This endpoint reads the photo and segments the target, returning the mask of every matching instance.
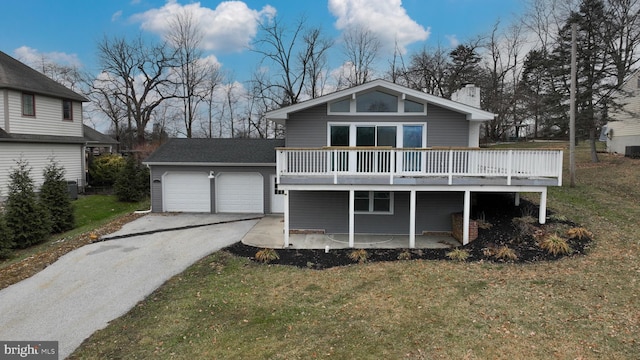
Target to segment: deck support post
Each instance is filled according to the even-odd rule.
[[[416,206],[416,191],[411,189],[410,194],[410,217],[409,215],[410,222],[409,227],[410,225],[409,238],[409,247],[411,248],[415,248],[415,228]]]
[[[541,224],[545,224],[546,222],[546,213],[547,193],[547,189],[546,187],[542,189],[540,197],[539,214],[539,223]]]
[[[469,242],[469,234],[470,212],[470,192],[471,191],[467,190],[464,193],[464,199],[463,222],[463,245],[467,245]]]
[[[284,248],[288,248],[290,244],[289,235],[290,232],[289,227],[289,191],[285,189],[284,194],[284,227]]]
[[[352,248],[355,246],[355,238],[354,234],[355,226],[354,221],[355,223],[355,191],[353,190],[349,190],[349,240],[348,238],[349,243],[349,247]]]
[[[521,193],[517,192],[514,194],[515,200],[515,206],[520,206],[520,194]]]

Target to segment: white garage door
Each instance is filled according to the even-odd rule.
[[[165,212],[211,212],[211,207],[210,180],[206,172],[169,172],[164,175],[163,180],[163,207]]]
[[[257,173],[221,173],[216,176],[216,212],[241,213],[264,213],[263,202],[263,178],[261,174]]]

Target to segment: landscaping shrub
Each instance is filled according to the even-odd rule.
[[[263,248],[256,253],[255,258],[256,260],[261,262],[266,263],[276,260],[280,258],[277,252],[272,248]]]
[[[13,235],[13,240],[17,248],[25,248],[43,241],[47,239],[50,234],[51,228],[51,224],[48,213],[40,203],[34,191],[34,186],[33,181],[30,177],[30,168],[27,162],[21,159],[17,161],[17,165],[9,176],[10,179],[8,195],[5,206],[5,220],[10,231]]]
[[[43,170],[44,181],[40,193],[40,201],[44,208],[48,211],[51,222],[51,231],[54,233],[60,233],[68,230],[73,229],[75,221],[74,216],[74,212],[68,190],[68,186],[64,176],[65,172],[64,168],[60,167],[57,162],[53,161]]]
[[[103,154],[92,159],[89,165],[88,174],[89,172],[88,183],[92,186],[113,186],[115,183],[119,173],[125,164],[125,159],[121,156],[117,154]]]
[[[123,167],[119,172],[114,187],[115,193],[120,201],[131,202],[137,202],[146,198],[149,194],[150,187],[149,184],[149,170],[144,166],[142,166],[134,156],[128,156]]]
[[[348,254],[348,257],[352,260],[357,262],[361,264],[365,263],[368,259],[370,255],[365,249],[355,249]]]
[[[0,259],[8,258],[11,253],[11,249],[14,245],[13,241],[13,237],[7,226],[3,213],[0,208]]]
[[[466,261],[469,257],[470,256],[469,251],[463,249],[457,248],[454,249],[446,253],[446,255],[449,259],[459,261]]]

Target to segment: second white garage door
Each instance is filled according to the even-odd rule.
[[[259,173],[220,173],[216,175],[216,190],[215,194],[216,200],[216,212],[241,213],[264,213],[264,208],[263,193],[264,183],[263,176]]]

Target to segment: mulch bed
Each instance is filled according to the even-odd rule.
[[[521,218],[528,214],[533,214],[537,220],[538,206],[523,199],[519,207],[515,206],[511,195],[489,193],[476,195],[480,197],[478,204],[486,204],[481,207],[474,207],[473,218],[484,217],[485,222],[492,225],[487,229],[479,229],[477,239],[460,249],[468,250],[469,256],[465,261],[470,261],[530,263],[542,261],[552,261],[571,256],[578,256],[586,254],[592,241],[590,237],[567,239],[571,249],[570,253],[553,255],[540,247],[534,233],[555,233],[559,230],[580,227],[580,225],[555,215],[549,209],[547,223],[542,226],[536,222],[527,227],[526,231],[514,222],[513,218]],[[279,259],[268,262],[272,264],[287,265],[303,268],[320,269],[351,265],[357,262],[348,257],[354,249],[332,249],[328,254],[322,249],[276,249]],[[451,260],[447,255],[452,249],[366,249],[368,256],[367,262],[386,261],[396,261],[407,258],[429,260]],[[256,261],[255,256],[259,249],[239,242],[224,249],[232,254]],[[491,250],[506,246],[515,251],[518,259],[497,258]]]

